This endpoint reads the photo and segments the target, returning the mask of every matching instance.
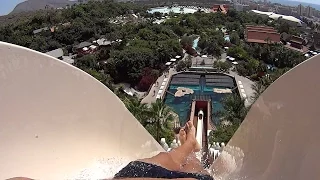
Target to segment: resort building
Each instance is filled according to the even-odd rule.
[[[306,46],[307,42],[308,41],[303,38],[298,36],[290,35],[286,33],[282,33],[281,36],[281,41],[286,45],[284,46],[293,50],[300,51],[298,52],[304,53],[308,51],[308,48]]]
[[[246,25],[245,34],[245,38],[246,42],[253,43],[259,43],[263,44],[270,43],[279,43],[280,41],[280,34],[272,27],[264,26],[260,26]]]

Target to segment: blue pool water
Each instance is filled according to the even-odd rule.
[[[180,85],[170,84],[168,91],[171,92],[171,93],[166,93],[165,102],[165,103],[173,109],[179,116],[180,123],[184,124],[188,119],[188,115],[191,107],[192,98],[196,95],[208,95],[211,97],[212,101],[212,112],[215,113],[222,110],[223,108],[220,102],[221,102],[222,98],[227,94],[221,94],[213,92],[213,88],[224,88],[226,87],[209,86],[205,85],[205,78],[201,77],[199,85]],[[194,90],[194,94],[188,95],[186,95],[182,97],[175,97],[171,94],[176,92],[178,87],[185,87]],[[218,118],[214,118],[213,120],[215,124],[218,122]]]
[[[196,38],[193,42],[193,49],[196,49],[198,46],[198,44],[200,37]]]
[[[230,37],[231,36],[227,35],[224,37],[225,41],[231,42],[230,41]]]

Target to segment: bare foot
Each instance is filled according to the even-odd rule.
[[[179,132],[179,140],[182,146],[184,144],[187,139],[187,135],[184,129],[185,128],[181,128]]]
[[[194,152],[197,152],[201,150],[201,146],[200,145],[197,141],[195,137],[196,137],[196,130],[194,126],[192,121],[188,121],[186,125],[186,129],[187,135],[186,134],[187,141],[191,142],[190,143],[194,144]]]

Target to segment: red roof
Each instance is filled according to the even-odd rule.
[[[299,44],[303,44],[304,40],[304,39],[298,36],[292,36],[290,42],[298,43]]]
[[[273,27],[263,26],[259,26],[247,25],[245,34],[246,40],[247,42],[258,43],[269,43],[265,40],[269,39],[271,42],[272,43],[276,43],[280,42],[280,35]]]

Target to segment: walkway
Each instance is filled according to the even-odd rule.
[[[247,78],[239,75],[235,72],[230,71],[230,75],[234,76],[238,87],[239,87],[240,95],[242,97],[247,99],[246,103],[245,103],[247,107],[253,103],[251,98],[253,94],[252,86],[254,83],[254,82]],[[246,97],[243,96],[244,93]]]
[[[160,94],[160,97],[163,98],[166,89],[169,84],[170,79],[173,74],[177,72],[176,71],[174,68],[170,68],[169,71],[170,72],[165,73],[158,78],[155,84],[153,84],[151,89],[150,90],[148,95],[142,99],[141,103],[145,103],[150,104],[157,101],[156,100],[159,91],[164,79],[167,78],[168,78],[165,84],[165,86],[163,90]]]

